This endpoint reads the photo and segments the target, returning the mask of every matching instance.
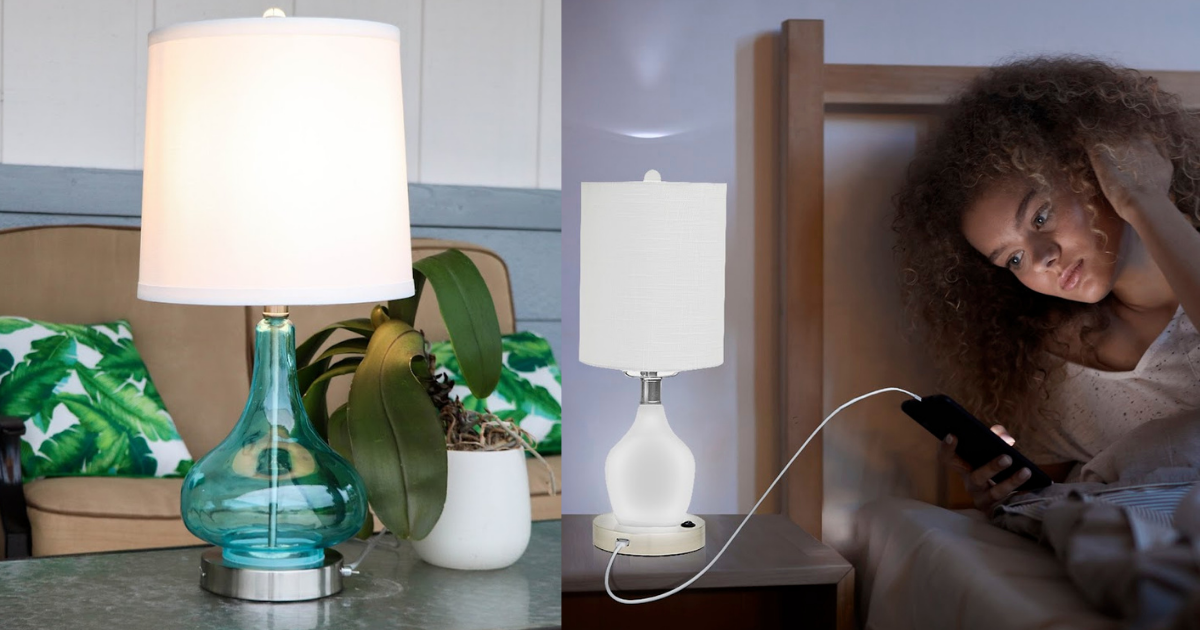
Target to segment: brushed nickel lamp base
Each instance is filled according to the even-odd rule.
[[[221,596],[237,599],[264,602],[291,602],[317,599],[336,594],[342,590],[342,555],[334,549],[324,549],[324,561],[320,566],[306,569],[264,569],[233,566],[224,559],[221,548],[213,547],[204,552],[201,559],[201,587],[205,590]]]

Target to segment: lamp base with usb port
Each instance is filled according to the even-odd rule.
[[[621,525],[612,512],[597,516],[593,521],[593,543],[595,547],[608,552],[616,551],[622,555],[645,556],[664,556],[690,553],[705,547],[705,521],[697,516],[687,515],[679,525],[662,527],[643,527]],[[619,545],[618,541],[628,541],[623,545]]]

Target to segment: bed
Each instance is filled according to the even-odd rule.
[[[914,145],[950,94],[983,69],[974,67],[825,64],[823,23],[818,20],[789,20],[782,25],[778,94],[780,326],[779,425],[759,432],[781,436],[778,457],[785,462],[834,407],[856,394],[891,385],[926,394],[933,390],[928,368],[917,361],[898,337],[901,326],[890,249],[890,200]],[[950,477],[935,463],[935,442],[899,412],[899,400],[879,396],[843,413],[799,457],[784,481],[781,512],[840,551],[855,564],[858,620],[867,628],[1015,628],[1116,627],[1116,622],[1090,609],[1046,547],[988,524],[970,505],[957,476]],[[826,152],[825,135],[835,133],[844,144],[850,127],[865,120],[893,136],[865,168],[848,168],[844,156]],[[1192,109],[1200,109],[1200,72],[1148,72]]]

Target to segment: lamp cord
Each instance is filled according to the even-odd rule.
[[[610,584],[610,576],[614,561],[622,548],[628,545],[630,541],[619,538],[605,570],[604,581],[606,591],[613,600],[623,604],[642,604],[660,600],[682,591],[701,577],[716,563],[774,487],[815,436],[835,416],[844,409],[862,400],[881,393],[892,391],[904,393],[919,401],[921,397],[906,390],[893,387],[887,387],[859,396],[841,405],[825,418],[805,441],[783,468],[711,561],[693,577],[669,591],[650,597],[638,599],[624,599],[614,594]]]
[[[340,573],[344,576],[349,576],[358,573],[357,568],[385,535],[390,532],[385,527],[379,532],[371,536],[367,543],[366,547],[356,560],[348,565],[344,566],[340,569]]]

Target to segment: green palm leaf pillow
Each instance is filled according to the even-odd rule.
[[[183,476],[192,465],[192,459],[161,399],[135,346],[128,321],[91,325],[54,324],[17,317],[0,317],[0,414],[25,420],[25,430],[21,446],[22,473],[27,480],[49,476],[93,475],[157,477]]]
[[[466,386],[450,341],[431,342],[430,352],[435,356],[438,373],[447,374],[456,384],[449,394],[460,399],[465,408],[477,411],[488,411],[503,419],[511,420],[530,433],[537,441],[537,452],[544,455],[561,454],[561,373],[550,346],[546,339],[532,332],[525,331],[502,336],[502,368],[499,382],[494,392],[485,400],[475,398]]]

